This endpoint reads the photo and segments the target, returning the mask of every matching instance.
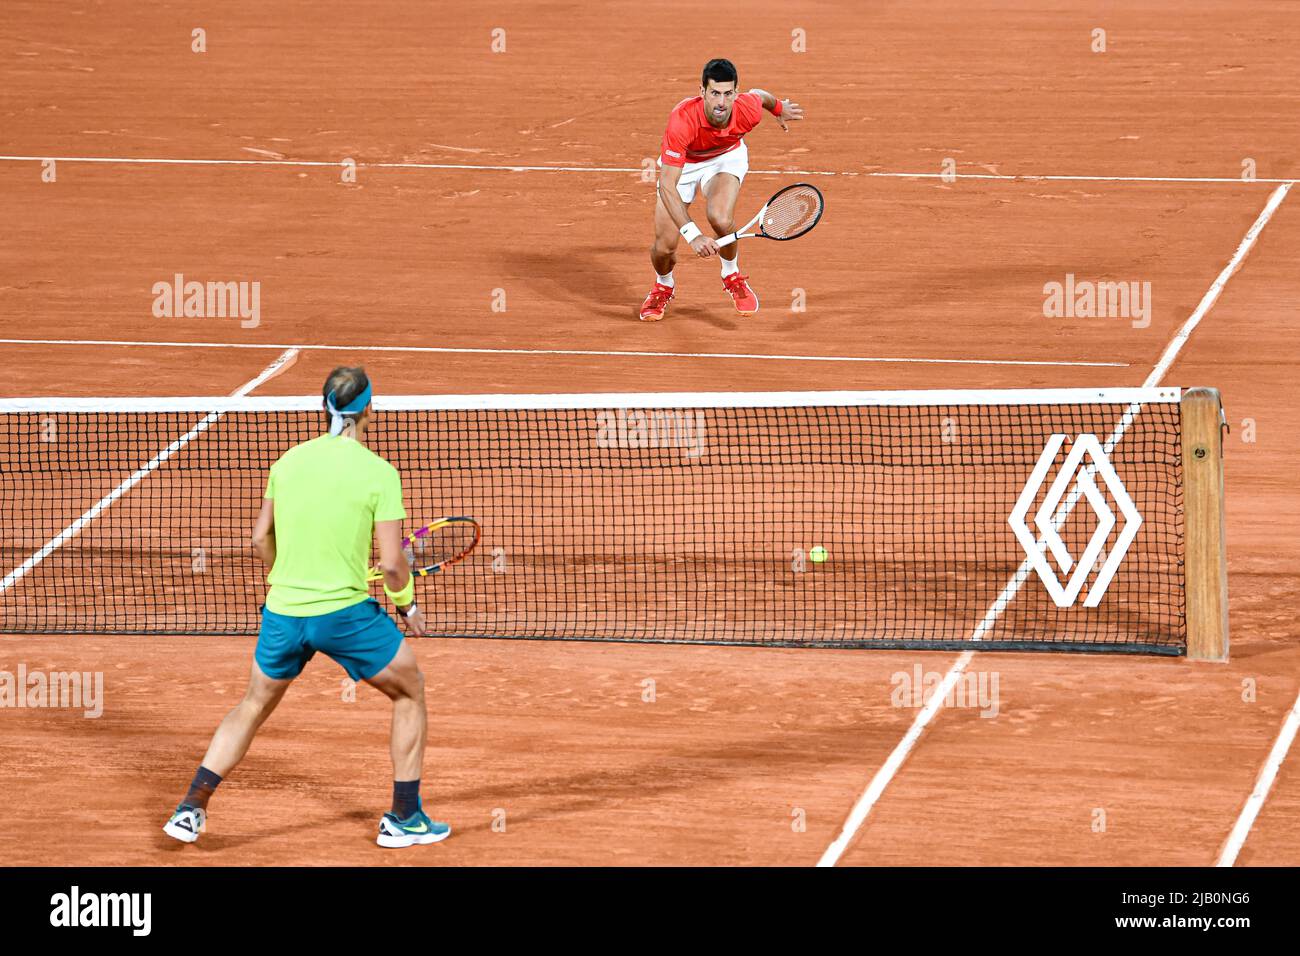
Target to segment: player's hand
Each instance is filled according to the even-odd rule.
[[[704,235],[700,235],[690,242],[691,247],[700,258],[709,258],[720,253],[719,247],[714,239]]]
[[[774,117],[783,130],[788,132],[787,120],[802,120],[804,116],[803,110],[799,105],[788,99],[782,99],[782,114]]]
[[[411,634],[416,637],[422,637],[427,635],[427,625],[425,617],[422,610],[417,607],[404,617],[407,627]]]

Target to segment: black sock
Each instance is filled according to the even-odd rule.
[[[417,779],[412,781],[394,781],[393,794],[392,813],[404,821],[418,811],[420,807],[419,787],[421,782]]]
[[[223,778],[204,767],[200,766],[197,771],[182,804],[196,808],[206,810],[209,799]]]

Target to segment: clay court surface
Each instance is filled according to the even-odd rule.
[[[1000,715],[946,707],[930,721],[837,862],[847,864],[1213,865],[1219,858],[1300,692],[1300,514],[1295,416],[1300,248],[1300,131],[1300,7],[1286,3],[751,4],[725,15],[682,3],[175,3],[162,10],[121,4],[8,1],[0,26],[0,299],[6,396],[229,395],[293,347],[297,361],[252,395],[311,395],[334,365],[361,362],[388,394],[1141,386],[1190,317],[1214,296],[1159,384],[1219,387],[1232,429],[1225,443],[1232,655],[1228,664],[1153,657],[1027,653],[976,654],[969,671],[999,674]],[[186,848],[161,833],[218,721],[243,692],[254,642],[242,637],[8,636],[0,640],[0,670],[104,671],[106,706],[98,720],[67,710],[0,710],[0,862],[7,864],[688,864],[812,865],[824,856],[859,797],[918,717],[890,700],[897,671],[947,672],[958,654],[441,639],[415,642],[429,682],[430,741],[423,786],[426,808],[455,829],[447,844],[397,853],[373,846],[372,829],[389,798],[388,702],[366,686],[344,701],[342,672],[319,656],[212,801],[208,835]],[[672,104],[696,91],[699,65],[718,54],[736,60],[742,82],[799,101],[809,117],[784,135],[769,116],[750,136],[742,216],[784,182],[813,181],[828,197],[824,222],[798,243],[746,242],[740,259],[764,305],[752,319],[735,315],[711,264],[681,259],[667,321],[640,324],[655,187],[642,178]],[[262,282],[261,322],[153,317],[151,285],[174,275]],[[1300,750],[1292,748],[1234,861],[1241,866],[1300,862]],[[1152,283],[1152,320],[1043,317],[1043,285],[1066,275]],[[1247,253],[1216,295],[1215,282],[1263,218]],[[75,827],[75,844],[32,836]],[[207,30],[207,53],[191,52],[193,28]],[[359,163],[355,184],[341,181],[342,160]]]

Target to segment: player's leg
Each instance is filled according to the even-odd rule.
[[[450,826],[430,819],[423,811],[419,791],[427,733],[425,679],[412,648],[403,638],[395,623],[374,601],[358,606],[357,616],[376,614],[365,626],[365,636],[353,644],[369,648],[349,661],[334,656],[347,669],[389,697],[393,705],[390,746],[394,772],[393,807],[381,818],[377,840],[381,847],[401,847],[438,842],[450,836]]]
[[[735,231],[734,213],[744,171],[735,172],[720,172],[712,176],[702,187],[707,203],[707,218],[717,238]],[[751,315],[759,309],[758,299],[748,284],[746,276],[740,274],[738,265],[739,241],[720,248],[721,272],[726,291],[730,294],[738,312],[744,315]]]
[[[183,842],[193,843],[204,829],[208,802],[216,788],[245,755],[257,731],[278,705],[288,687],[313,655],[302,643],[302,620],[264,611],[255,656],[245,696],[224,718],[214,734],[207,751],[185,795],[163,829],[167,834]]]
[[[275,679],[264,674],[255,660],[244,698],[225,717],[215,733],[202,763],[203,767],[223,778],[233,770],[245,755],[257,731],[278,705],[294,678]]]
[[[706,214],[711,227],[719,238],[735,231],[734,213],[742,182],[737,176],[727,173],[717,173],[702,186],[707,203]],[[734,242],[721,248],[719,254],[722,259],[722,272],[724,276],[736,271],[739,242]]]
[[[661,280],[668,279],[671,284],[673,270],[677,261],[676,250],[681,236],[669,214],[662,198],[657,195],[654,217],[654,240],[651,251],[651,261],[657,278]]]
[[[377,674],[367,679],[367,683],[384,693],[392,702],[391,754],[395,781],[418,780],[421,775],[427,732],[427,720],[424,676],[419,667],[417,658],[409,644],[404,641],[393,660]]]
[[[656,276],[655,282],[638,315],[644,321],[657,321],[662,319],[668,302],[673,298],[675,283],[673,272],[676,262],[676,248],[681,237],[661,197],[657,196],[654,217],[654,239],[651,250],[651,260]]]
[[[244,698],[224,718],[214,734],[209,747],[186,793],[163,829],[167,834],[184,842],[194,842],[205,828],[208,801],[217,787],[245,755],[256,732],[279,703],[294,678],[276,679],[266,676],[255,661]]]

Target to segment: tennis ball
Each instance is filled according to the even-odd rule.
[[[821,563],[827,560],[828,554],[827,550],[821,546],[814,546],[809,552],[809,559],[815,563]]]

